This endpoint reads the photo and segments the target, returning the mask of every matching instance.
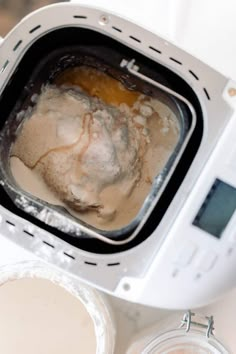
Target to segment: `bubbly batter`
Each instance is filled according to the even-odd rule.
[[[57,81],[57,86],[49,86],[44,88],[40,96],[31,116],[24,121],[12,150],[11,167],[14,178],[23,189],[50,203],[65,206],[70,213],[89,224],[101,229],[117,229],[127,225],[135,218],[150,190],[154,177],[162,170],[175,147],[179,136],[179,128],[177,120],[172,111],[162,103],[157,100],[134,91],[129,91],[118,81],[95,69],[82,66],[65,72]]]
[[[74,354],[96,354],[96,339],[93,321],[82,303],[74,296],[61,287],[52,283],[51,281],[37,278],[26,278],[8,282],[0,287],[0,330],[1,334],[0,347],[0,353],[9,354],[63,354],[67,353]]]

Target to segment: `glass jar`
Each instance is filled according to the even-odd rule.
[[[212,316],[209,317],[197,315],[189,310],[184,315],[181,321],[179,315],[170,316],[164,320],[161,320],[158,325],[148,329],[138,335],[127,352],[127,354],[229,354],[229,351],[224,347],[222,343],[215,338],[214,333],[214,320]]]
[[[87,345],[93,348],[93,354],[113,354],[115,346],[115,325],[112,312],[110,306],[106,297],[98,291],[79,281],[67,273],[50,266],[43,262],[39,261],[27,261],[11,265],[7,265],[0,268],[0,288],[1,308],[0,315],[2,319],[2,325],[6,332],[5,337],[11,337],[13,332],[17,334],[14,342],[19,342],[21,347],[22,342],[16,330],[9,333],[12,322],[14,329],[22,316],[22,326],[29,330],[22,335],[27,343],[29,336],[30,327],[33,327],[35,321],[33,317],[37,304],[42,311],[39,320],[48,328],[49,338],[52,332],[52,339],[48,346],[46,340],[43,344],[47,352],[57,352],[61,350],[60,343],[68,345],[68,350],[72,352],[81,353],[81,344],[78,332],[78,338],[76,333],[81,329],[77,327],[78,323],[85,328],[93,328],[94,344],[95,345],[91,345],[93,338],[89,338],[90,344]],[[73,348],[67,342],[71,336],[61,336],[57,331],[57,322],[54,328],[49,326],[46,318],[48,311],[62,322],[58,326],[59,330],[63,329],[67,333],[71,331],[65,326],[71,326],[75,340],[75,344]],[[15,352],[12,348],[12,344],[8,344],[7,339],[4,337],[4,345],[2,340],[0,345],[7,349],[10,353]],[[33,333],[39,333],[36,340],[43,341],[45,330],[39,332],[38,323]],[[24,287],[21,282],[20,291],[13,291],[11,286],[18,280],[23,281]],[[47,287],[44,289],[51,289],[50,292],[46,291],[42,294],[38,289],[42,290],[42,285],[39,286],[39,283]],[[6,289],[3,297],[4,285],[11,289],[10,296]],[[67,309],[69,314],[77,314],[73,317],[65,316]],[[30,283],[30,279],[38,281],[40,283],[34,282]],[[81,320],[76,319],[81,315]],[[32,319],[31,326],[28,322]],[[46,301],[37,300],[42,298]],[[88,317],[91,324],[88,324]],[[45,297],[45,292],[49,295]],[[50,306],[52,307],[52,311],[50,312]],[[38,315],[40,310],[36,310]],[[87,337],[88,332],[84,332]],[[29,295],[25,296],[27,291]],[[51,350],[51,342],[53,342]],[[42,317],[46,314],[45,318]],[[30,295],[30,301],[28,301]]]

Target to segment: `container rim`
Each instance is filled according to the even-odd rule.
[[[167,354],[171,354],[175,350],[180,350],[188,349],[188,346],[192,346],[193,353],[202,353],[202,350],[206,350],[206,354],[210,353],[215,354],[231,354],[223,345],[220,341],[213,336],[206,338],[204,331],[197,329],[193,329],[188,334],[185,329],[178,329],[170,330],[160,335],[152,340],[146,347],[141,354],[160,354],[164,352]]]

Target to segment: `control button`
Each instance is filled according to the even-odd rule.
[[[180,266],[184,267],[191,263],[194,256],[197,250],[197,247],[193,244],[188,242],[183,245],[182,246],[179,252],[177,252],[176,258],[173,262],[179,266]]]
[[[194,280],[197,281],[201,279],[202,278],[202,274],[201,273],[197,273],[194,277]]]
[[[174,271],[172,273],[172,278],[176,278],[177,277],[179,273],[179,269],[174,269]]]
[[[227,256],[231,256],[234,250],[234,248],[230,247],[227,251]]]
[[[195,264],[199,271],[207,272],[211,269],[212,269],[215,264],[218,257],[217,256],[217,255],[212,252],[208,251],[202,251],[197,258]]]

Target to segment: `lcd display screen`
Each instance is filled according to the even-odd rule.
[[[219,238],[222,236],[223,232],[232,216],[236,210],[236,188],[218,179],[216,179],[206,198],[192,224],[216,237]]]

